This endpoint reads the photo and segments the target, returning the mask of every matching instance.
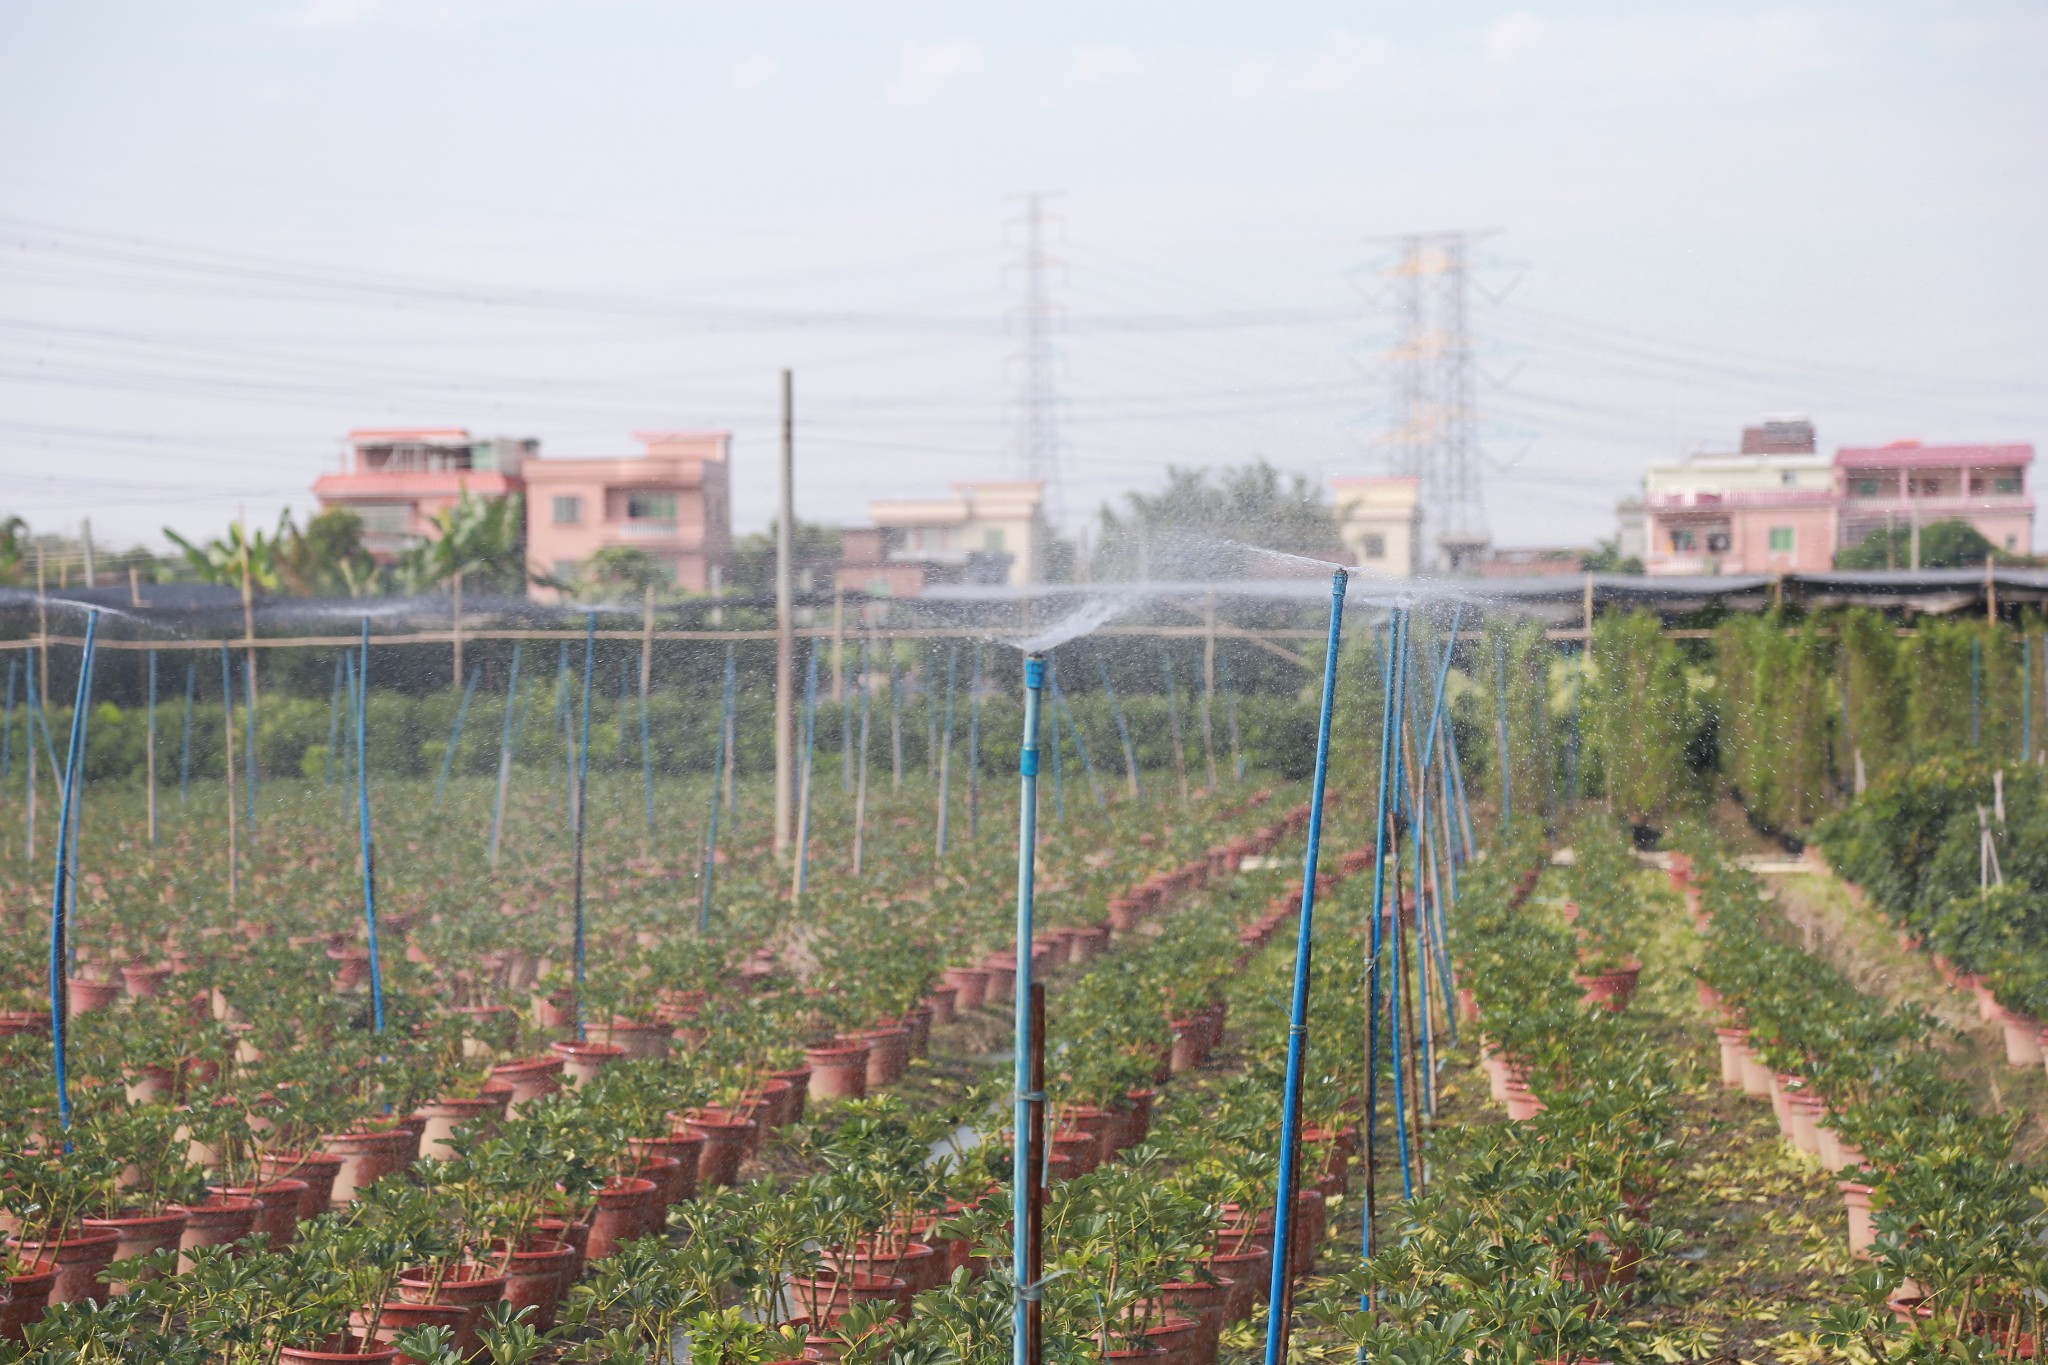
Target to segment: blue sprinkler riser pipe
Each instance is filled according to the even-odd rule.
[[[1014,978],[1013,1167],[1013,1365],[1030,1365],[1028,1333],[1029,1304],[1043,1292],[1040,1285],[1023,1283],[1029,1267],[1029,1208],[1033,1183],[1038,1177],[1029,1160],[1030,1105],[1039,1098],[1031,1091],[1033,961],[1037,783],[1039,768],[1038,732],[1046,663],[1040,655],[1027,655],[1025,662],[1025,708],[1020,756],[1020,806],[1016,906],[1016,968]]]
[[[465,720],[481,676],[481,665],[473,667],[462,694],[438,778],[434,803],[437,807],[442,804],[454,760],[461,741]]]
[[[1269,1301],[1270,1307],[1265,1356],[1267,1365],[1278,1365],[1285,1359],[1292,1300],[1292,1254],[1303,1075],[1307,1055],[1309,995],[1311,980],[1315,896],[1344,603],[1349,574],[1341,567],[1334,572],[1305,857],[1290,1020]]]
[[[370,619],[366,614],[361,621],[360,660],[354,720],[357,756],[357,791],[359,807],[360,851],[364,886],[364,904],[369,956],[369,969],[375,1032],[382,1034],[385,1026],[379,938],[376,910],[374,848],[368,787],[367,744],[367,683],[370,645]]]
[[[70,818],[81,774],[79,761],[83,751],[96,646],[97,611],[89,609],[66,765],[61,771],[62,776],[52,909],[50,972],[54,1067],[57,1085],[60,1126],[70,1128],[71,1106],[68,1088],[68,983],[71,954],[69,943],[71,889],[68,876]]]
[[[1395,730],[1395,693],[1397,685],[1393,665],[1402,612],[1395,607],[1388,620],[1388,644],[1382,666],[1381,748],[1375,812],[1375,841],[1367,977],[1367,1008],[1368,1030],[1366,1093],[1366,1140],[1368,1171],[1375,1164],[1377,1128],[1381,942],[1387,877],[1386,864],[1390,826],[1391,768]],[[1368,1200],[1362,1228],[1362,1254],[1368,1261],[1373,1254],[1374,1212],[1369,1199],[1374,1192],[1368,1175]],[[1370,1294],[1361,1297],[1361,1308],[1370,1311]]]
[[[1438,735],[1443,714],[1447,682],[1457,641],[1457,631],[1462,619],[1463,608],[1461,603],[1454,612],[1453,620],[1445,645],[1442,661],[1437,672],[1431,716],[1427,734],[1427,740],[1421,752],[1420,762],[1421,768],[1420,777],[1426,777],[1434,760]]]
[[[580,740],[577,746],[577,767],[574,776],[574,955],[576,994],[576,1026],[579,1041],[587,1038],[583,993],[586,977],[586,933],[584,884],[588,762],[590,737],[596,612],[590,612],[586,619],[586,646],[582,679],[582,702]]]

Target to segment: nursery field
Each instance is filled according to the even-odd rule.
[[[2034,1359],[2048,1302],[2048,909],[2048,777],[1990,746],[2032,742],[1992,708],[1928,751],[1860,756],[1874,704],[1852,694],[1810,726],[1785,719],[1827,692],[1773,687],[1818,672],[1742,622],[1723,628],[1710,678],[1646,617],[1604,621],[1587,651],[1559,658],[1533,629],[1490,624],[1475,648],[1447,622],[1399,612],[1328,661],[1325,739],[1305,701],[1262,697],[1255,743],[1176,697],[1052,701],[1021,803],[1016,709],[975,705],[968,749],[948,707],[866,729],[807,700],[796,847],[778,857],[766,778],[652,756],[721,753],[715,712],[669,708],[688,740],[640,741],[624,684],[597,751],[568,721],[493,768],[488,739],[451,755],[416,700],[273,701],[259,748],[231,751],[234,712],[189,767],[167,733],[103,706],[97,776],[53,783],[66,717],[6,730],[0,754],[0,1210],[8,1235],[0,1362],[385,1362],[618,1365],[1138,1360],[1153,1365],[1298,1359],[1395,1362],[1966,1361]],[[1974,628],[1923,633],[1904,663],[1887,637],[1841,630],[1842,658],[1924,680],[2005,647]],[[404,736],[356,762],[374,715]],[[1768,745],[1802,757],[1796,783],[1765,761]],[[511,698],[471,733],[514,733]],[[140,769],[154,735],[154,802]]]

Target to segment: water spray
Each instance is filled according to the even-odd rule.
[[[1292,1249],[1301,1121],[1301,1100],[1308,1041],[1308,1009],[1313,947],[1313,918],[1343,611],[1348,572],[1340,567],[1332,575],[1328,633],[1312,785],[1294,974],[1280,1148],[1280,1155],[1265,1358],[1268,1365],[1280,1365],[1286,1358],[1293,1299]]]
[[[1101,682],[1110,705],[1125,760],[1130,793],[1133,798],[1143,798],[1143,785],[1127,721],[1110,678],[1109,672],[1103,659],[1098,654],[1097,661]]]

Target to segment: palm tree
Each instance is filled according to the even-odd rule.
[[[13,584],[20,581],[28,547],[28,525],[23,518],[11,515],[0,521],[0,583]]]
[[[261,530],[250,533],[240,519],[230,524],[227,535],[197,546],[166,526],[163,534],[180,549],[196,578],[203,582],[241,587],[245,580],[256,590],[277,592],[285,585],[278,565],[279,544],[292,532],[289,510],[281,514],[275,535],[267,538]]]
[[[506,592],[521,591],[530,577],[525,561],[523,500],[518,494],[486,499],[465,490],[457,502],[441,511],[435,518],[438,535],[412,548],[393,566],[393,577],[400,591],[414,594],[428,591],[461,573],[469,586]]]

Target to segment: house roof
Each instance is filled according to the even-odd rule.
[[[2034,455],[2032,443],[1926,445],[1916,440],[1903,440],[1876,447],[1842,447],[1836,454],[1837,467],[1857,468],[1911,466],[1936,467],[2030,464]]]

